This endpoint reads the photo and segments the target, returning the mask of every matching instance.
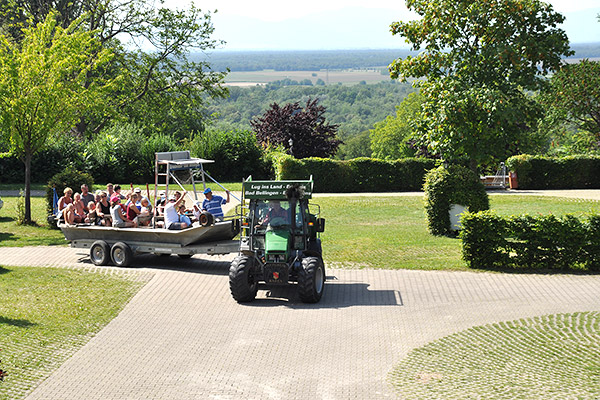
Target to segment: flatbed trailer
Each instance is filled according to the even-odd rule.
[[[236,220],[219,222],[209,226],[196,226],[182,230],[169,230],[162,228],[119,228],[89,225],[74,225],[58,224],[72,248],[89,248],[91,261],[96,265],[107,265],[111,263],[115,265],[124,267],[130,265],[135,255],[142,254],[169,255],[177,255],[183,258],[188,258],[196,254],[219,255],[239,252],[240,241],[231,239],[240,231]]]

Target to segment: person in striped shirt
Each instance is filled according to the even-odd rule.
[[[230,199],[230,191],[226,190],[227,199],[217,195],[213,195],[210,188],[206,188],[204,191],[205,198],[202,204],[202,211],[206,211],[213,215],[217,220],[222,220],[224,216],[222,205],[229,203]]]

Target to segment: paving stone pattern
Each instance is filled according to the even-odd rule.
[[[301,304],[293,287],[261,288],[257,301],[244,305],[237,304],[229,294],[227,271],[232,256],[200,257],[184,260],[173,257],[142,256],[136,259],[137,268],[121,269],[101,267],[107,273],[138,273],[155,275],[115,319],[29,395],[27,399],[362,399],[395,398],[397,394],[389,383],[390,371],[409,351],[432,341],[477,325],[548,314],[600,310],[600,276],[513,274],[435,271],[329,270],[326,291],[320,303],[312,305]],[[0,263],[7,265],[38,265],[92,268],[88,256],[79,249],[48,247],[30,248],[0,248]]]

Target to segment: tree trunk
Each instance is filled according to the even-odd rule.
[[[31,185],[31,164],[32,156],[30,152],[26,152],[24,161],[25,167],[25,208],[24,223],[29,224],[32,222],[31,217],[31,203],[30,199]]]
[[[469,167],[478,177],[478,168],[477,161],[474,159],[470,159],[469,162]]]

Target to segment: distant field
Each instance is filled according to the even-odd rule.
[[[377,67],[379,68],[356,70],[358,69],[338,70],[298,71],[277,71],[273,70],[251,71],[234,71],[229,73],[226,78],[226,84],[230,86],[250,86],[260,84],[264,84],[288,78],[299,82],[309,78],[314,86],[319,78],[327,84],[335,84],[339,83],[348,85],[357,84],[364,80],[367,83],[376,83],[390,80],[389,74],[379,72],[387,67]]]

